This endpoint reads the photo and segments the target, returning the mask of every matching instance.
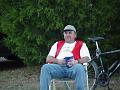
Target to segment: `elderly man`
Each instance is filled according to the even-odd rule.
[[[40,90],[49,90],[49,86],[51,81],[51,79],[58,78],[68,78],[73,79],[75,80],[76,90],[86,90],[85,87],[86,78],[84,64],[88,62],[90,60],[90,56],[89,51],[84,41],[76,40],[77,34],[76,36],[76,31],[75,27],[71,25],[67,25],[67,27],[66,25],[63,31],[64,38],[65,39],[57,42],[52,46],[50,51],[46,59],[46,62],[50,64],[44,64],[41,69],[40,82]]]

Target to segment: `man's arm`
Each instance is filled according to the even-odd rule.
[[[86,63],[91,60],[90,54],[88,48],[84,42],[83,45],[80,51],[80,53],[81,59],[77,61],[80,63]]]
[[[46,63],[50,63],[51,62],[55,64],[65,64],[65,60],[64,59],[62,60],[56,59],[55,57],[51,56],[47,56],[46,61]]]

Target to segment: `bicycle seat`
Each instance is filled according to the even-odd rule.
[[[103,38],[105,37],[95,37],[91,38],[88,38],[88,40],[95,42],[101,40],[105,39]]]

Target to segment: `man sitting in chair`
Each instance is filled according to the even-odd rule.
[[[88,62],[91,58],[90,57],[89,51],[85,43],[86,42],[75,40],[77,36],[75,27],[71,25],[66,25],[63,31],[64,39],[64,40],[56,42],[51,48],[51,49],[46,59],[46,62],[50,64],[44,64],[41,69],[40,82],[40,90],[49,90],[49,86],[51,82],[52,79],[59,78],[69,78],[75,80],[75,82],[76,90],[86,90],[86,83],[85,83],[87,79],[85,72],[84,64]]]

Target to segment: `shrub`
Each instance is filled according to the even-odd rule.
[[[25,64],[29,65],[41,63],[44,63],[48,52],[48,48],[56,41],[61,38],[62,38],[60,33],[64,27],[65,25],[70,24],[74,25],[77,28],[78,38],[84,38],[86,41],[88,36],[101,35],[105,35],[105,31],[110,29],[107,20],[109,20],[112,13],[113,12],[109,10],[112,10],[107,2],[108,1],[101,0],[98,2],[90,2],[86,0],[1,0],[0,3],[0,12],[1,10],[0,17],[0,30],[8,36],[6,37],[4,41],[5,45],[11,49],[13,53],[14,53],[22,59]],[[102,7],[99,5],[103,5]]]

